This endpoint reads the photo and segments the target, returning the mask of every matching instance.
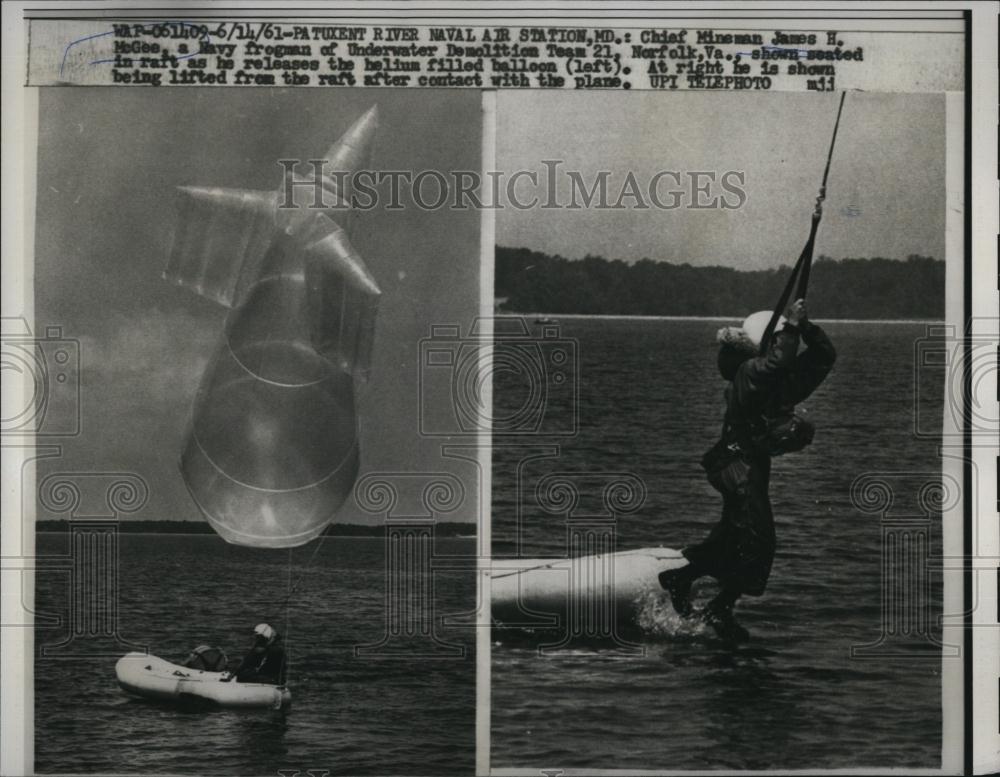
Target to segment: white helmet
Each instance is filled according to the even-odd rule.
[[[254,627],[253,631],[255,635],[264,639],[269,644],[274,641],[274,640],[277,635],[276,631],[269,625],[265,623],[261,623]]]
[[[774,312],[766,310],[762,310],[754,313],[747,317],[743,323],[742,328],[753,345],[759,348],[767,326]],[[786,322],[785,316],[780,316],[776,324],[774,331],[780,331]]]

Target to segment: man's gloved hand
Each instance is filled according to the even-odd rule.
[[[816,222],[821,218],[823,205],[825,198],[826,188],[824,185],[820,190],[815,205],[813,218]]]
[[[788,323],[795,327],[799,327],[808,320],[805,299],[798,299],[789,307],[786,313],[786,319]]]

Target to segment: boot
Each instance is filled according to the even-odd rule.
[[[748,631],[737,622],[733,614],[733,606],[713,600],[704,609],[701,614],[703,619],[707,625],[711,626],[722,641],[729,646],[749,641],[750,635]]]
[[[676,612],[682,617],[686,618],[690,616],[692,612],[690,597],[691,588],[696,576],[693,571],[693,565],[689,564],[681,568],[663,571],[659,574],[658,579],[661,587],[669,593],[672,605]]]

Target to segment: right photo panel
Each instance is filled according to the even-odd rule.
[[[946,679],[962,659],[948,638],[943,543],[962,527],[949,518],[960,501],[959,484],[943,464],[941,445],[947,426],[948,285],[961,274],[961,253],[946,258],[949,185],[948,146],[956,141],[944,92],[651,92],[500,92],[496,99],[496,160],[506,198],[496,214],[490,763],[493,774],[903,768],[941,770],[954,763],[945,732],[962,692]]]

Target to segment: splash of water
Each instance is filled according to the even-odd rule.
[[[669,598],[663,591],[646,591],[637,598],[635,604],[635,622],[644,633],[650,636],[669,639],[702,637],[711,634],[707,626],[700,618],[683,618],[674,610]]]

